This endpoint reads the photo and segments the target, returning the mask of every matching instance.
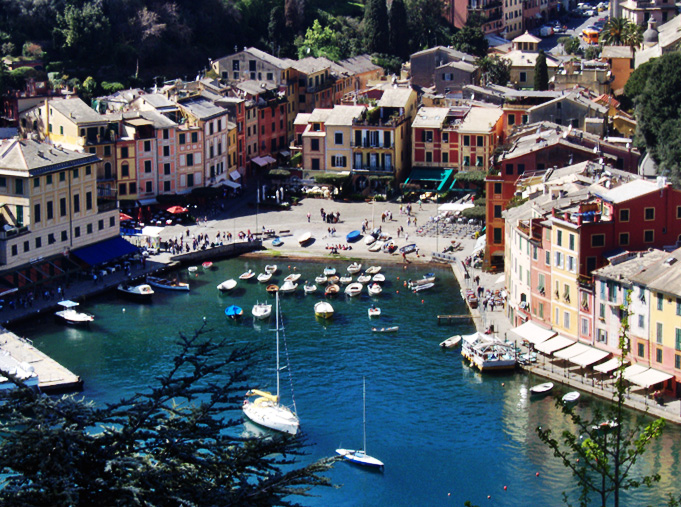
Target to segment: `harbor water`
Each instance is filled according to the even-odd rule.
[[[551,396],[530,400],[528,387],[543,381],[519,372],[500,375],[482,375],[463,362],[459,350],[440,350],[438,343],[451,335],[474,332],[469,321],[437,326],[437,314],[466,314],[456,281],[448,268],[436,269],[436,287],[414,294],[403,283],[426,274],[422,264],[382,266],[386,279],[381,296],[339,297],[330,300],[337,314],[330,322],[315,318],[313,307],[323,294],[303,295],[303,281],[312,281],[329,264],[343,274],[348,263],[323,264],[319,262],[269,258],[280,266],[272,282],[281,284],[288,273],[302,273],[296,293],[280,296],[286,339],[281,353],[288,356],[294,396],[302,430],[310,445],[301,463],[332,455],[337,447],[360,448],[362,444],[362,378],[366,379],[367,452],[386,463],[382,474],[340,461],[328,475],[339,489],[319,488],[312,491],[317,497],[295,499],[309,506],[346,506],[461,505],[468,499],[475,505],[495,506],[562,505],[562,491],[574,494],[574,480],[562,464],[536,436],[536,426],[551,427],[557,432],[571,427],[553,401],[566,392],[557,386]],[[250,312],[256,301],[274,300],[256,280],[240,281],[235,290],[221,295],[215,285],[249,270],[263,273],[266,260],[246,257],[216,263],[211,270],[189,274],[185,268],[175,276],[190,282],[191,293],[157,290],[151,303],[142,305],[111,294],[87,301],[80,308],[97,316],[90,330],[58,326],[47,316],[13,327],[13,331],[34,341],[34,345],[84,379],[84,396],[98,403],[111,402],[145,389],[166,369],[177,350],[173,345],[180,331],[189,334],[206,322],[216,337],[228,337],[233,344],[262,346],[263,361],[250,371],[251,387],[276,390],[274,316],[267,322],[253,322]],[[662,505],[668,492],[679,494],[681,435],[679,428],[670,425],[634,468],[635,472],[659,472],[663,477],[656,487],[625,494],[625,505]],[[244,317],[236,323],[225,318],[224,309],[233,303],[244,308]],[[288,369],[282,373],[282,401],[292,403]],[[577,409],[586,412],[603,403],[583,394]],[[366,312],[373,302],[383,310],[380,318],[370,320]],[[398,333],[372,333],[372,327],[400,326]],[[632,420],[649,421],[643,415],[629,414]]]

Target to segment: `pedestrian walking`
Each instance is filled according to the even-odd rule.
[[[309,211],[307,214],[307,220],[309,224],[311,220],[311,215]]]

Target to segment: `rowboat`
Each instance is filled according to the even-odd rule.
[[[329,296],[334,296],[338,294],[340,290],[339,286],[335,284],[331,284],[327,286],[325,290],[325,295],[331,297]]]
[[[229,318],[234,320],[242,316],[243,314],[243,310],[241,307],[234,305],[229,305],[225,310],[225,315]]]
[[[249,269],[248,271],[244,273],[239,276],[239,279],[243,280],[247,280],[252,278],[255,276],[255,272]]]
[[[576,391],[572,391],[565,394],[562,398],[562,403],[566,405],[571,404],[577,403],[580,397],[580,393]]]
[[[455,335],[448,338],[440,343],[440,347],[445,348],[453,348],[457,347],[460,343],[462,339],[461,335]]]
[[[397,246],[396,242],[392,240],[388,240],[382,245],[381,250],[384,252],[388,253],[392,253],[397,247]]]
[[[227,291],[231,290],[235,288],[237,284],[236,280],[232,279],[229,279],[217,285],[217,289],[221,291]]]
[[[372,305],[368,310],[368,314],[369,318],[374,317],[379,317],[381,314],[381,309],[372,304]]]
[[[305,282],[304,287],[304,293],[306,294],[310,294],[316,292],[317,288],[317,286],[316,285]]]
[[[415,293],[418,292],[432,288],[434,285],[434,283],[428,283],[426,284],[413,287],[412,291]]]
[[[357,282],[360,283],[365,284],[370,282],[371,280],[371,276],[366,274],[362,274],[357,278]]]
[[[416,244],[411,244],[403,246],[399,250],[399,252],[406,255],[407,254],[414,252],[417,248]]]
[[[372,235],[366,235],[364,238],[364,242],[367,246],[372,244],[376,241],[376,237]]]
[[[427,276],[420,279],[413,280],[411,279],[408,280],[408,285],[410,288],[414,288],[416,286],[424,285],[430,283],[434,283],[435,281],[435,276]]]
[[[266,265],[265,268],[265,272],[271,274],[277,273],[276,272],[278,268],[277,265]]]
[[[382,288],[379,284],[375,283],[373,283],[367,287],[367,289],[370,295],[374,296],[378,295],[382,292]]]
[[[343,276],[339,278],[341,279],[339,280],[342,285],[346,285],[350,283],[352,283],[352,276],[348,275],[347,276]]]
[[[327,283],[328,279],[326,275],[320,275],[315,278],[315,282],[318,284],[323,285]]]
[[[320,301],[314,305],[315,316],[326,319],[331,319],[334,314],[334,310],[331,304],[325,301]]]
[[[531,395],[535,395],[536,396],[548,394],[552,390],[555,385],[551,382],[547,382],[531,387],[529,390]]]
[[[366,269],[366,274],[370,275],[374,275],[379,273],[381,271],[382,267],[380,266],[370,266],[370,267]]]
[[[332,267],[328,266],[324,268],[323,273],[326,276],[331,276],[336,274],[336,269]]]
[[[213,262],[209,261],[206,261],[202,263],[202,266],[204,270],[210,270],[213,266]]]
[[[180,282],[168,279],[164,279],[159,277],[147,276],[146,280],[148,284],[153,287],[167,290],[180,291],[190,291],[189,283]]]
[[[380,251],[384,243],[383,241],[378,241],[378,240],[374,242],[369,246],[368,250],[372,252],[375,252]]]
[[[350,274],[355,274],[359,272],[361,270],[362,264],[355,262],[354,262],[347,267],[347,272]]]
[[[372,332],[379,333],[389,333],[396,332],[399,330],[399,326],[393,326],[391,327],[386,327],[380,328],[374,327],[372,328]]]
[[[291,293],[295,291],[298,286],[298,284],[290,281],[285,281],[283,285],[279,288],[279,291],[283,293]]]
[[[270,273],[260,273],[257,277],[258,282],[262,283],[266,283],[269,282],[272,277],[272,274]]]
[[[196,273],[198,271],[198,267],[196,266],[192,266],[188,267],[188,272],[191,273]]]
[[[309,242],[312,238],[312,233],[310,232],[304,232],[298,239],[299,244],[302,246]]]
[[[277,293],[279,290],[279,286],[275,284],[271,284],[266,287],[266,291],[271,294]]]
[[[378,283],[383,283],[385,280],[385,275],[378,273],[380,274],[377,274],[372,277],[372,281]]]
[[[345,290],[345,294],[351,297],[354,297],[360,295],[363,289],[363,285],[360,283],[355,282],[348,285]]]
[[[328,283],[333,284],[338,284],[340,280],[340,277],[337,275],[333,275],[328,277]]]
[[[296,282],[301,276],[302,275],[297,273],[295,274],[291,274],[284,278],[284,281]]]

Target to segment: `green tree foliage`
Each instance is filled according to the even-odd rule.
[[[543,50],[540,50],[538,55],[536,61],[534,69],[534,90],[541,91],[548,90],[549,79],[547,62],[546,60],[546,56]]]
[[[311,487],[330,484],[321,474],[328,470],[333,460],[323,460],[301,468],[294,461],[303,451],[303,441],[292,437],[252,438],[238,436],[241,419],[229,415],[239,411],[243,397],[246,366],[254,360],[253,352],[208,338],[208,333],[200,331],[191,336],[180,335],[179,353],[148,391],[99,408],[72,396],[52,398],[25,388],[14,390],[0,407],[0,468],[3,472],[0,500],[3,506],[103,506],[137,505],[248,506],[295,505],[290,499],[290,495],[308,495]]]
[[[408,32],[407,15],[403,0],[393,0],[389,12],[389,44],[390,52],[404,61],[408,59],[409,55],[408,37],[405,36]]]
[[[600,42],[605,45],[629,46],[636,49],[642,42],[642,31],[640,26],[630,20],[623,18],[610,18],[606,23],[599,37]]]
[[[72,4],[67,4],[63,12],[57,16],[57,25],[54,31],[54,36],[60,51],[66,58],[83,64],[99,59],[105,54],[109,44],[110,28],[109,20],[104,14],[100,0],[95,0],[80,6]]]
[[[270,12],[268,27],[268,37],[270,44],[272,54],[276,56],[280,54],[282,46],[284,49],[290,44],[290,31],[287,26],[283,10],[280,6],[274,6]]]
[[[570,55],[575,53],[575,55],[580,53],[580,42],[579,38],[575,37],[562,37],[558,39],[558,43],[563,45],[563,48],[566,54]]]
[[[443,0],[406,0],[406,7],[408,15],[408,22],[411,53],[419,50],[438,45],[448,45],[451,43],[452,29],[446,23],[442,15],[443,9]]]
[[[578,430],[579,435],[565,429],[559,439],[554,437],[552,431],[541,426],[536,429],[539,437],[572,472],[578,483],[579,491],[579,506],[586,507],[593,496],[598,497],[598,505],[619,507],[621,491],[638,488],[642,485],[651,486],[660,479],[659,474],[649,476],[635,477],[633,468],[637,461],[645,452],[649,444],[660,436],[666,422],[661,418],[645,426],[631,424],[624,420],[624,405],[628,392],[628,383],[622,375],[626,366],[623,362],[615,371],[615,379],[613,405],[606,414],[594,410],[593,419],[587,419],[576,413],[574,407],[562,404],[560,399],[556,402]],[[624,305],[619,308],[623,315],[619,341],[620,357],[628,357],[630,350],[628,310]]]
[[[341,51],[339,43],[340,38],[338,33],[334,31],[328,26],[322,27],[319,20],[315,20],[312,27],[308,28],[304,38],[298,47],[298,57],[301,59],[308,56],[321,57],[325,57],[333,61],[337,61],[342,59]]]
[[[587,60],[594,60],[598,58],[600,54],[601,50],[601,46],[588,46],[584,52],[584,58]]]
[[[489,47],[489,43],[485,37],[483,32],[479,26],[473,26],[468,24],[468,23],[453,35],[451,43],[453,48],[468,54],[482,58],[486,55]]]
[[[637,136],[637,144],[643,148],[647,148],[663,173],[669,175],[675,184],[681,184],[681,174],[678,169],[678,162],[681,158],[676,141],[664,146],[671,141],[670,136],[678,134],[678,121],[681,108],[681,75],[678,71],[681,65],[681,53],[672,52],[652,61],[649,69],[643,70],[642,74],[648,74],[643,91],[636,96],[636,104],[635,113],[638,125]],[[645,76],[635,76],[640,81]]]
[[[118,82],[110,82],[104,81],[100,84],[102,89],[105,94],[109,95],[125,89],[125,87],[122,83]]]
[[[497,55],[493,55],[480,58],[475,63],[480,67],[484,83],[506,86],[510,80],[510,73],[512,62],[508,59],[500,57]]]
[[[365,49],[367,53],[384,52],[388,45],[388,33],[389,27],[386,0],[366,0],[364,15],[364,25],[363,29],[364,33]]]

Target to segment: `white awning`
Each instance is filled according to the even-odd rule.
[[[556,332],[542,327],[531,321],[525,323],[511,330],[511,331],[517,335],[523,340],[535,344],[541,343],[557,335]]]
[[[595,363],[603,359],[609,355],[609,352],[597,349],[592,347],[588,347],[589,350],[579,355],[570,358],[569,361],[582,367],[585,367]]]
[[[224,185],[234,189],[240,188],[241,186],[241,184],[234,182],[230,180],[226,180],[222,182],[223,184]]]
[[[265,158],[261,157],[255,157],[251,159],[251,161],[261,167],[267,166],[268,162]]]
[[[438,207],[438,212],[449,212],[462,211],[462,210],[474,207],[474,203],[445,203]]]
[[[665,381],[673,377],[673,375],[651,368],[646,371],[637,375],[628,378],[629,381],[642,387],[647,388]]]
[[[241,178],[241,174],[238,171],[234,170],[231,173],[230,171],[230,176],[233,180],[237,180]]]
[[[621,357],[614,357],[604,363],[594,366],[594,370],[601,373],[608,373],[614,370],[620,366]],[[624,364],[629,363],[625,359]]]
[[[561,350],[555,353],[555,357],[562,359],[569,359],[575,357],[588,351],[589,347],[581,343],[575,343],[567,348]]]
[[[545,354],[551,355],[555,351],[565,348],[575,343],[574,340],[559,335],[546,341],[538,344],[536,347],[537,350]]]
[[[276,159],[268,155],[262,158],[268,163],[276,163]]]
[[[485,339],[485,336],[478,332],[468,335],[462,335],[462,340],[470,344],[472,344],[481,339]]]
[[[142,235],[145,236],[154,237],[158,237],[163,230],[163,228],[162,227],[152,226],[146,226],[142,228]]]
[[[473,255],[480,251],[484,249],[486,245],[486,235],[480,235],[477,240],[473,250],[472,250],[470,255]]]
[[[645,366],[639,364],[635,364],[626,368],[623,373],[623,378],[627,380],[648,370],[649,368]]]

